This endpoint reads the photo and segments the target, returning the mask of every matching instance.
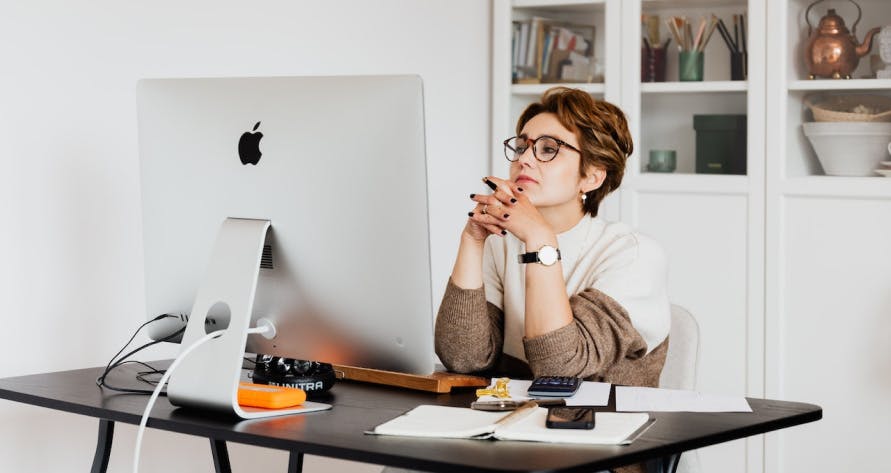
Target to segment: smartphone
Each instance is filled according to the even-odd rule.
[[[585,407],[550,407],[548,411],[546,422],[546,427],[554,429],[593,429],[595,425],[593,409]]]

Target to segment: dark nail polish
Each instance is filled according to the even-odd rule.
[[[523,192],[523,189],[518,187],[519,188],[517,188],[519,192]]]
[[[472,193],[471,192],[470,197],[471,199],[475,197],[476,194]]]
[[[497,185],[493,182],[487,179],[485,179],[484,182],[494,191],[498,190],[497,189]]]
[[[510,201],[512,203],[516,203],[517,201],[517,199],[515,198],[511,198]]]
[[[506,236],[507,233],[506,230],[502,230],[501,233],[501,234]]]
[[[509,216],[509,214],[504,214],[505,215],[503,216],[506,220]]]
[[[468,212],[468,216],[471,217],[475,214],[471,211],[472,212]]]

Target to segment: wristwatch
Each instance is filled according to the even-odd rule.
[[[529,252],[519,255],[518,258],[519,263],[523,264],[530,263],[539,263],[545,266],[551,266],[561,259],[560,250],[548,245],[544,245],[536,252]]]

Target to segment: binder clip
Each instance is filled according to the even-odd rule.
[[[476,389],[476,396],[479,397],[489,395],[494,396],[498,398],[509,398],[511,397],[510,393],[508,389],[508,384],[511,379],[504,377],[506,378],[500,378],[496,380],[494,388]]]

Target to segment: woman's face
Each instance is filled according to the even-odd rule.
[[[565,146],[561,146],[556,156],[548,162],[541,162],[534,157],[532,146],[527,149],[510,167],[510,179],[518,184],[533,204],[539,208],[561,206],[573,202],[575,207],[581,208],[580,195],[583,182],[579,170],[581,156],[578,152]],[[533,140],[545,135],[559,139],[576,148],[580,148],[578,140],[574,133],[564,127],[553,113],[540,113],[528,121],[523,128],[520,136]]]

